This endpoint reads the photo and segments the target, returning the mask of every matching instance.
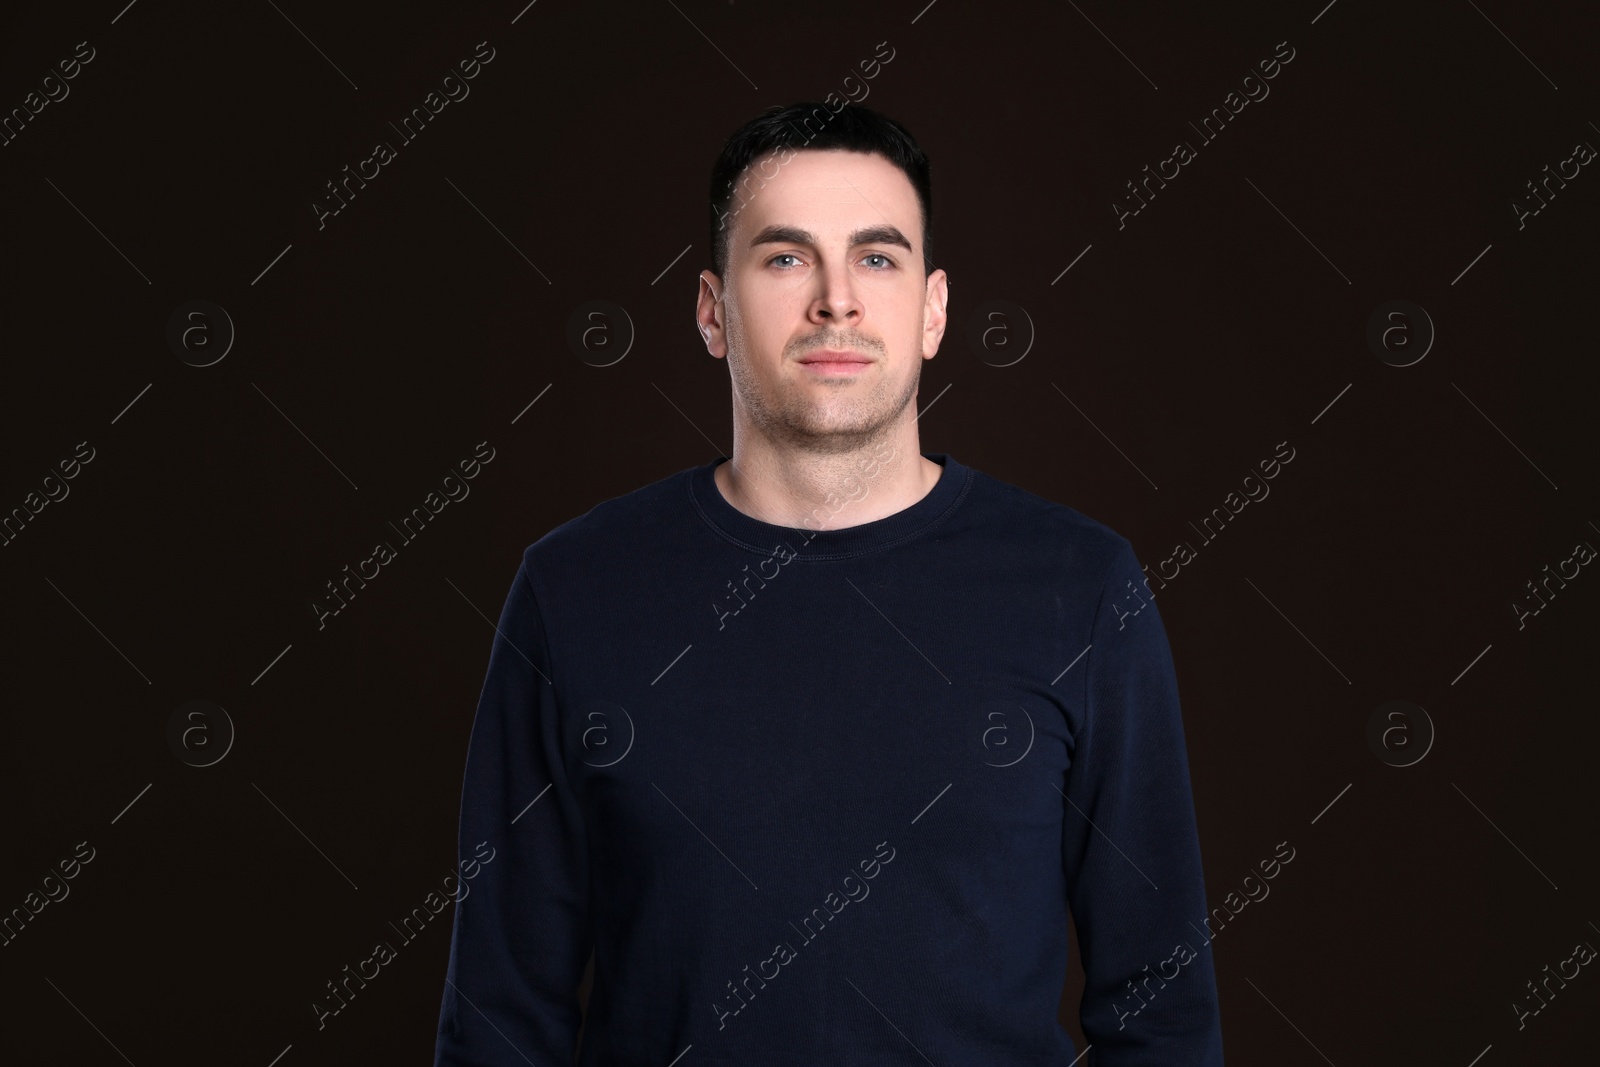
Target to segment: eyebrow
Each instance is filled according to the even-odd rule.
[[[865,244],[877,244],[894,245],[904,248],[908,253],[913,251],[910,242],[897,227],[890,225],[877,225],[856,230],[849,237],[849,247],[855,247]],[[803,228],[786,225],[771,225],[758,232],[750,242],[752,248],[763,244],[780,243],[801,244],[818,248],[818,243],[814,235]]]

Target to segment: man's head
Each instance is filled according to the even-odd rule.
[[[928,160],[903,126],[866,108],[805,103],[768,111],[729,137],[711,175],[712,270],[702,272],[697,322],[711,354],[729,359],[737,420],[777,445],[817,452],[852,452],[883,438],[912,410],[922,361],[933,357],[944,333],[947,298],[946,272],[930,269],[931,184]],[[868,361],[853,368],[821,368],[807,363],[828,350]]]

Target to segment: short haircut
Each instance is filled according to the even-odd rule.
[[[879,154],[904,172],[918,195],[921,211],[924,274],[932,272],[932,209],[929,159],[906,128],[898,122],[862,106],[848,103],[836,109],[823,102],[800,102],[785,106],[775,105],[728,136],[713,167],[710,184],[710,229],[713,271],[725,280],[733,221],[746,202],[773,175],[745,174],[750,165],[768,154],[783,151],[840,149]],[[749,191],[748,195],[735,189],[736,182]]]

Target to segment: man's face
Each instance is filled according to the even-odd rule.
[[[879,155],[840,150],[799,150],[780,166],[771,180],[738,186],[748,199],[734,199],[726,278],[703,271],[697,318],[711,354],[728,358],[736,409],[743,411],[757,431],[777,443],[817,453],[857,450],[877,440],[908,411],[916,396],[921,363],[935,355],[945,328],[946,282],[942,269],[924,278],[919,200],[905,173]],[[820,366],[806,362],[831,349],[867,363]],[[747,173],[771,174],[779,155],[762,170],[759,159]]]

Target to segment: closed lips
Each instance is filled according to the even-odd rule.
[[[800,362],[805,363],[821,362],[838,363],[869,363],[870,359],[857,353],[841,352],[824,352],[808,355],[801,358]]]

